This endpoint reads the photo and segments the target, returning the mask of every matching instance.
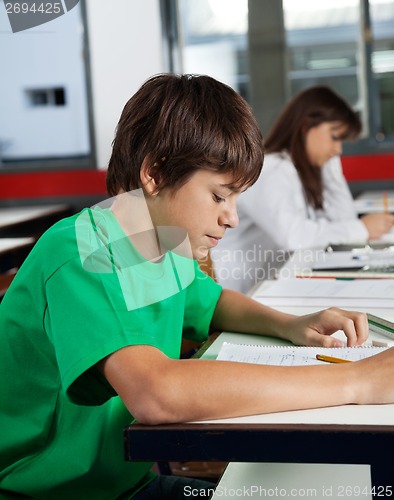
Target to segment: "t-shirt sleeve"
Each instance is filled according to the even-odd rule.
[[[211,321],[218,301],[222,291],[222,287],[206,274],[202,272],[197,262],[195,262],[195,279],[186,290],[186,301],[184,319],[184,337],[190,340],[201,342],[207,338]]]
[[[55,348],[61,380],[62,389],[73,402],[86,405],[102,404],[115,394],[112,388],[98,369],[94,365],[106,356],[126,346],[142,344],[160,347],[160,340],[144,321],[143,308],[131,311],[127,309],[118,278],[116,273],[97,273],[86,271],[76,257],[63,265],[46,283],[47,300],[48,304],[45,319],[45,328]]]
[[[117,273],[105,268],[107,272],[91,272],[81,265],[79,258],[75,257],[67,262],[52,275],[46,283],[47,309],[44,320],[47,333],[53,343],[61,380],[61,389],[73,403],[85,405],[100,405],[116,394],[108,382],[96,366],[97,362],[116,351],[130,345],[148,345],[156,347],[168,355],[177,357],[182,329],[184,337],[198,341],[206,340],[213,313],[221,292],[221,287],[203,273],[195,262],[195,277],[191,284],[175,295],[143,307],[131,309],[127,306],[121,284]],[[135,293],[139,294],[143,291],[138,289]]]

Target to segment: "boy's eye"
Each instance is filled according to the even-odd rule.
[[[224,202],[225,200],[224,198],[219,196],[215,194],[213,194],[214,201],[218,203]]]

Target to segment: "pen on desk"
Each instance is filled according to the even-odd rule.
[[[324,355],[318,354],[317,353],[316,358],[317,360],[324,361],[330,363],[344,363],[352,361],[340,358]]]
[[[354,260],[361,260],[365,261],[370,259],[368,258],[370,258],[368,254],[363,254],[359,255],[353,255],[352,258]]]
[[[388,214],[389,212],[389,205],[387,192],[383,192],[383,201],[384,213]]]

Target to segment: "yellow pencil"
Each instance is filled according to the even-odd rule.
[[[384,213],[388,214],[389,212],[389,204],[387,192],[383,192],[383,201]]]
[[[351,360],[348,360],[340,358],[329,356],[318,354],[316,355],[316,359],[330,363],[342,363],[351,362]]]

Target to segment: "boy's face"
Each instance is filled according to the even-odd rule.
[[[172,193],[167,189],[162,191],[150,201],[149,208],[154,226],[176,226],[185,229],[188,233],[194,259],[200,259],[206,256],[211,248],[215,247],[223,236],[227,228],[232,228],[238,226],[238,217],[235,203],[240,193],[225,186],[232,182],[231,174],[223,174],[206,170],[198,170],[189,181],[176,191]]]

